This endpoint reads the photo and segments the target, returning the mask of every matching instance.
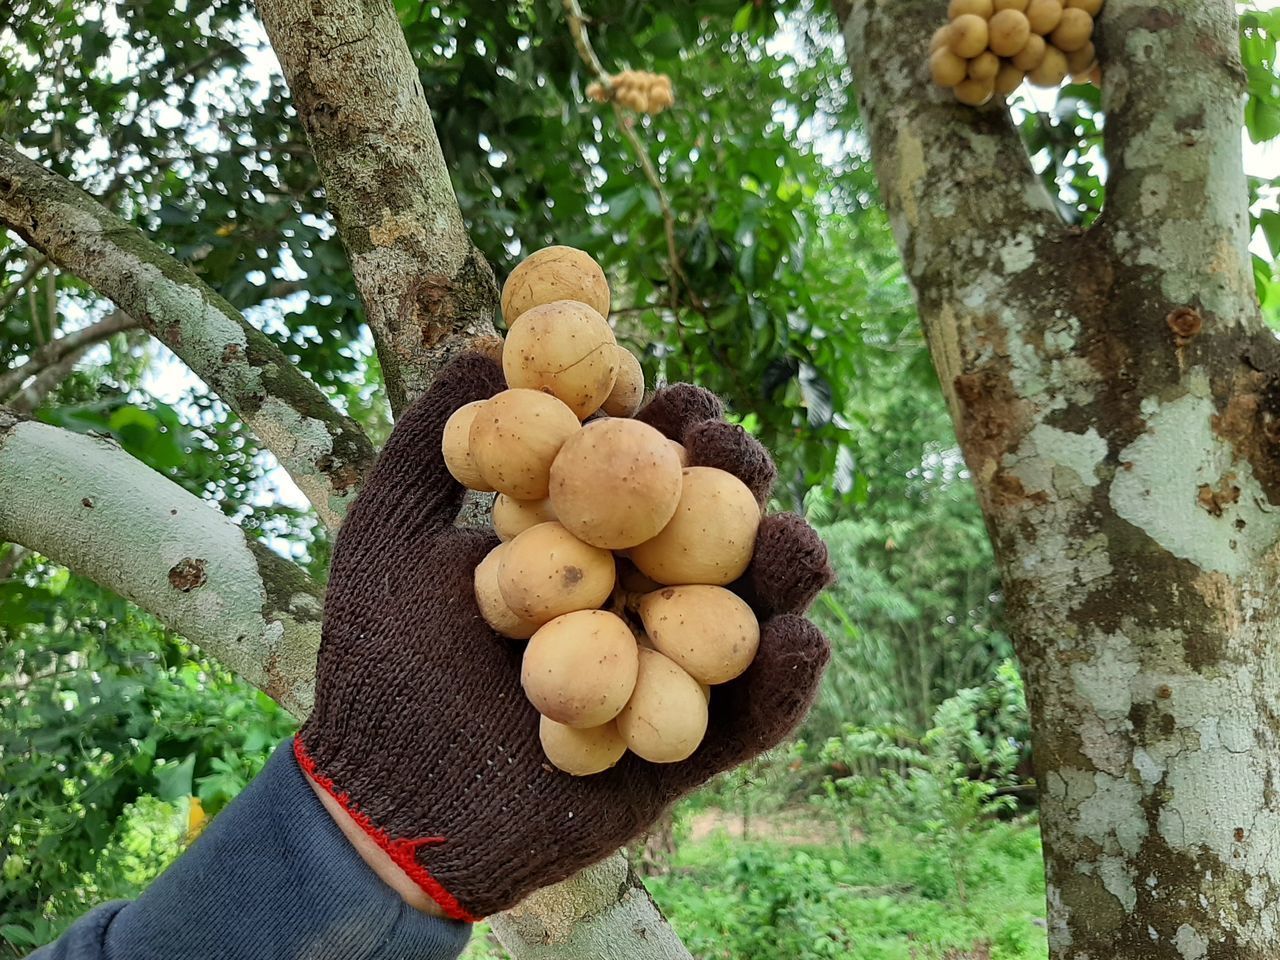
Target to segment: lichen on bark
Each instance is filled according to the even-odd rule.
[[[1257,315],[1247,252],[1247,194],[1239,161],[1240,91],[1234,5],[1227,0],[1195,0],[1172,8],[1145,0],[1107,0],[1100,34],[1110,178],[1104,215],[1089,232],[1066,227],[1052,213],[1003,108],[965,109],[928,84],[923,58],[939,9],[929,0],[856,0],[845,8],[844,34],[885,198],[933,355],[1001,565],[1011,629],[1027,682],[1047,869],[1050,946],[1054,960],[1260,958],[1280,955],[1280,826],[1279,675],[1273,653],[1280,631],[1273,586],[1280,572],[1280,534],[1274,446],[1280,355]]]
[[[177,355],[239,414],[288,471],[328,527],[336,529],[365,471],[372,464],[373,448],[361,429],[331,405],[320,390],[260,331],[186,267],[82,190],[6,145],[0,143],[0,221],[136,319]]]

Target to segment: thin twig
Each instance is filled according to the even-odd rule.
[[[40,318],[38,285],[34,282],[27,284],[27,296],[31,328],[37,344],[42,346],[47,342]],[[30,262],[34,263],[39,257],[34,250],[28,248],[27,255]]]
[[[90,348],[86,346],[69,354],[41,370],[29,383],[8,399],[7,409],[21,416],[29,416],[38,408],[48,395],[52,392],[69,376],[84,352]]]
[[[139,322],[127,313],[117,310],[96,323],[68,334],[38,348],[23,365],[0,374],[0,402],[17,393],[28,379],[39,375],[47,368],[62,362],[69,356],[73,357],[72,364],[87,349],[116,333],[140,327]]]
[[[669,265],[668,276],[671,308],[675,314],[677,338],[683,347],[683,329],[678,311],[681,285],[696,306],[697,299],[683,268],[677,247],[675,214],[661,177],[651,159],[630,118],[625,115],[621,106],[611,98],[613,108],[619,131],[631,147],[646,179],[655,191],[663,219]],[[586,30],[585,17],[577,0],[562,0],[570,33],[580,57],[593,76],[608,91],[612,92],[612,79],[595,52]]]
[[[47,257],[40,255],[34,262],[30,262],[27,268],[14,284],[10,287],[0,299],[0,313],[4,312],[23,292],[34,279],[41,269],[49,262]]]

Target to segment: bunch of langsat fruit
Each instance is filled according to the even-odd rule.
[[[1091,36],[1105,0],[949,0],[949,23],[935,31],[930,44],[929,67],[934,84],[952,90],[956,99],[966,105],[981,106],[998,94],[1005,96],[1015,91],[1025,79],[1038,87],[1057,88],[1069,74],[1075,82],[1101,83],[1101,73]]]
[[[749,487],[730,473],[710,467],[686,467],[683,447],[636,418],[645,390],[638,359],[617,344],[607,320],[610,296],[605,274],[589,254],[558,245],[535,252],[513,271],[502,290],[502,308],[509,327],[501,355],[508,390],[456,410],[443,431],[443,454],[451,474],[472,491],[496,491],[492,523],[502,542],[476,567],[474,586],[480,613],[496,633],[529,641],[522,660],[522,687],[540,714],[540,741],[551,764],[572,775],[590,775],[614,766],[627,749],[653,763],[679,762],[694,753],[707,730],[710,687],[742,675],[756,655],[761,631],[752,609],[726,586],[744,574],[753,553],[761,511]]]

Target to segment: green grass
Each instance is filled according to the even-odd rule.
[[[859,960],[1043,960],[1048,954],[1043,926],[1044,892],[1038,829],[1025,823],[1002,823],[975,834],[967,876],[968,903],[958,902],[949,864],[939,850],[903,832],[869,839],[851,847],[783,844],[775,841],[733,839],[720,831],[699,842],[683,842],[670,871],[645,882],[694,956],[700,960],[811,960],[815,958],[855,958]],[[466,960],[486,960],[505,956],[480,930],[465,956]]]

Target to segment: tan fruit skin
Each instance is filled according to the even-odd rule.
[[[616,723],[612,721],[597,727],[578,729],[561,724],[542,715],[540,719],[539,734],[544,753],[552,764],[565,773],[577,776],[593,775],[613,767],[626,751],[626,744],[617,730]]]
[[[503,542],[509,541],[525,530],[540,523],[555,521],[556,517],[548,499],[530,500],[519,500],[499,493],[494,500],[492,511],[493,524],[495,532]]]
[[[1025,78],[1025,73],[1012,64],[1007,63],[1002,65],[1000,73],[996,76],[995,85],[996,93],[1003,95],[1011,94],[1020,86]]]
[[[615,384],[619,362],[614,335],[603,317],[588,306],[574,301],[561,300],[541,305],[524,312],[510,328],[503,348],[503,370],[509,387],[534,389],[552,394],[569,406],[581,421],[594,413],[609,395]]]
[[[610,294],[606,277],[596,261],[583,251],[568,246],[551,246],[533,253],[514,269],[504,284],[501,296],[502,314],[509,327],[521,314],[534,307],[558,300],[575,300],[586,304],[606,318],[610,310]]]
[[[950,49],[959,56],[969,59],[977,56],[987,48],[988,38],[988,26],[986,20],[976,15],[966,13],[951,22],[948,43]]]
[[[954,20],[960,16],[968,14],[976,15],[985,19],[991,17],[993,10],[993,0],[950,0],[948,7],[948,18]]]
[[[498,585],[498,571],[501,555],[507,544],[500,544],[486,556],[476,568],[474,576],[474,588],[478,607],[485,622],[498,633],[509,638],[522,640],[531,637],[541,624],[536,621],[522,619],[512,611],[503,598]]]
[[[1043,37],[1034,34],[1029,37],[1026,45],[1019,53],[1012,57],[1012,63],[1019,69],[1028,72],[1037,68],[1043,62],[1047,49],[1047,44]]]
[[[984,52],[968,62],[968,78],[985,82],[994,80],[1000,69],[1000,58],[989,51]]]
[[[735,477],[717,469],[705,467],[689,467],[684,470],[680,501],[671,520],[657,536],[629,550],[630,560],[647,576],[664,584],[698,584],[727,585],[744,573],[750,560],[760,519],[759,508],[749,490]]]
[[[619,362],[618,371],[613,389],[602,405],[602,409],[607,416],[628,418],[634,416],[641,406],[645,388],[643,370],[638,360],[631,352],[620,346],[615,346]]]
[[[470,442],[470,431],[477,413],[487,400],[479,400],[462,406],[451,415],[444,428],[442,440],[442,451],[447,468],[454,479],[469,489],[481,492],[492,492],[494,488],[485,482],[471,453]]]
[[[639,610],[647,634],[654,648],[671,659],[701,684],[717,684],[727,682],[742,674],[754,659],[759,644],[760,630],[756,616],[746,602],[725,588],[703,585],[689,585],[659,589],[644,596],[640,601]]]
[[[1002,57],[1013,57],[1025,48],[1031,34],[1030,23],[1022,12],[1012,10],[998,12],[989,23],[990,45],[992,52]]]
[[[1030,0],[1027,10],[1027,16],[1033,32],[1042,35],[1050,33],[1058,24],[1062,16],[1063,8],[1061,0]]]
[[[1028,78],[1034,85],[1049,88],[1058,86],[1068,73],[1067,56],[1055,47],[1049,46],[1046,51],[1045,57],[1039,67],[1028,73]]]
[[[562,524],[579,539],[605,549],[624,550],[650,539],[663,529],[676,511],[683,483],[682,469],[675,451],[659,431],[635,420],[606,419],[589,423],[566,442],[550,468],[550,504]]]
[[[638,672],[633,695],[617,718],[618,729],[630,750],[644,759],[657,763],[679,762],[693,754],[705,735],[708,719],[708,702],[699,684],[670,659],[655,650],[640,648]]]
[[[969,106],[980,106],[990,101],[994,94],[994,78],[982,80],[969,79],[956,86],[954,93],[957,100],[962,103]]]
[[[969,62],[954,53],[949,49],[938,50],[931,54],[929,61],[931,77],[935,84],[944,88],[952,88],[965,79]]]
[[[608,597],[614,586],[616,576],[614,559],[609,552],[578,541],[559,522],[548,522],[528,528],[507,544],[499,562],[498,583],[503,598],[511,610],[524,619],[545,622],[567,613],[598,608]]]
[[[547,496],[551,465],[563,444],[580,430],[580,424],[572,411],[555,397],[529,389],[511,389],[498,394],[484,403],[475,414],[469,433],[470,453],[481,476],[490,488],[521,500],[543,499]]]
[[[600,726],[616,717],[630,698],[635,686],[638,668],[638,649],[631,631],[621,619],[607,611],[589,610],[570,613],[552,620],[537,631],[526,648],[522,666],[522,685],[527,697],[542,715],[569,726],[580,728]]]
[[[1070,8],[1064,11],[1062,18],[1050,36],[1052,41],[1062,52],[1070,54],[1087,46],[1093,34],[1093,20],[1085,11],[1075,8]]]

